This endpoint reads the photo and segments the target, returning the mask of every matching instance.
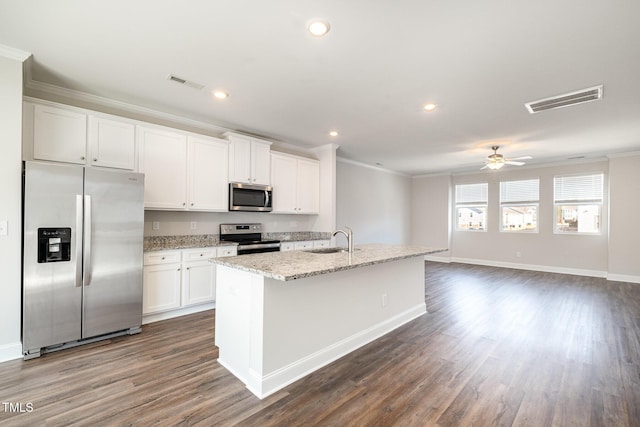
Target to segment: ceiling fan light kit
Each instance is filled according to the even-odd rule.
[[[502,168],[505,164],[508,165],[521,166],[525,164],[525,162],[517,161],[518,160],[532,159],[532,156],[524,156],[511,159],[505,158],[502,154],[498,154],[497,151],[500,147],[498,146],[492,146],[491,149],[495,152],[488,156],[488,160],[484,163],[486,164],[480,169],[482,170],[487,168],[491,170],[498,170]]]

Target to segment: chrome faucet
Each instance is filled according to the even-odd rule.
[[[353,233],[351,229],[350,228],[345,226],[343,230],[338,230],[334,232],[332,236],[335,237],[337,234],[342,233],[347,238],[348,242],[348,251],[350,254],[353,253],[354,249],[353,238]]]

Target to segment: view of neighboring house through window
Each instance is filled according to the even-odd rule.
[[[554,176],[555,233],[599,233],[601,213],[603,198],[603,187],[604,175],[600,174],[565,176]]]
[[[500,181],[500,200],[501,222],[501,231],[506,232],[538,232],[537,220],[539,196],[539,179],[527,179],[529,180],[505,181]]]
[[[486,231],[486,221],[488,197],[488,183],[479,183],[477,184],[464,184],[456,185],[455,190],[456,215],[457,219],[456,226],[456,230],[463,230]]]

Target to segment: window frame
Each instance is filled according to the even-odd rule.
[[[605,176],[604,172],[594,172],[592,173],[585,173],[565,175],[558,175],[554,176],[553,211],[553,233],[560,235],[591,235],[593,236],[602,235],[602,218],[605,194]],[[556,194],[557,185],[555,181],[559,178],[584,177],[601,176],[601,186],[600,190],[601,198],[581,199],[564,199],[558,200]],[[559,229],[559,224],[558,220],[559,214],[559,209],[566,206],[596,206],[598,210],[597,217],[597,231],[583,231],[563,230]]]
[[[521,179],[516,179],[500,181],[499,186],[499,232],[511,234],[519,233],[528,234],[538,234],[540,228],[539,223],[540,219],[539,210],[540,177],[535,178]],[[504,218],[504,208],[525,208],[530,207],[535,208],[535,228],[531,229],[517,229],[513,230],[505,229]],[[522,182],[525,181],[537,181],[537,197],[533,198],[524,198],[520,200],[508,201],[503,201],[503,184],[506,185],[512,182]]]
[[[454,189],[454,194],[455,198],[454,202],[455,222],[455,230],[463,232],[488,232],[488,182],[478,182],[476,183],[465,183],[455,184]],[[460,217],[459,209],[468,209],[470,208],[482,209],[484,221],[482,223],[482,228],[474,229],[476,228],[461,228],[459,219]],[[485,186],[483,191],[485,198],[485,200],[478,199],[461,202],[458,201],[458,187],[465,186],[475,186],[478,185]]]

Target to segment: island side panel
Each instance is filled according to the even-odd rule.
[[[285,282],[272,279],[265,278],[263,324],[264,329],[263,354],[263,393],[267,395],[305,375],[368,343],[426,312],[424,292],[424,262],[421,256],[389,262]]]
[[[215,343],[219,348],[219,356],[218,361],[237,377],[251,388],[258,386],[253,367],[260,372],[262,364],[263,333],[262,331],[264,278],[259,275],[241,271],[233,268],[217,265],[215,329]]]

